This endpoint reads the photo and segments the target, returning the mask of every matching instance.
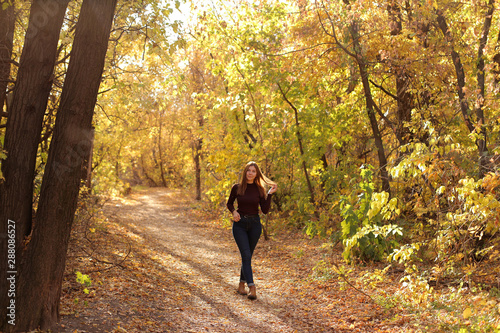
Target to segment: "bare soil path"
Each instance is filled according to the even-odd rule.
[[[230,230],[193,212],[193,202],[177,191],[153,188],[134,192],[126,198],[109,202],[104,206],[104,213],[108,220],[105,230],[86,246],[105,248],[108,255],[95,259],[69,258],[67,278],[63,286],[62,319],[58,332],[412,332],[405,320],[394,320],[385,312],[362,295],[351,290],[341,291],[335,279],[321,282],[310,278],[314,266],[321,257],[316,245],[294,232],[277,234],[266,242],[262,237],[257,247],[253,264],[259,299],[252,301],[236,293],[239,274],[240,257]],[[75,281],[74,274],[77,270],[89,275],[92,280],[88,295],[82,292],[83,287]]]

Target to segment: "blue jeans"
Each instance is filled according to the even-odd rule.
[[[251,265],[251,259],[255,248],[262,232],[262,226],[260,222],[260,218],[257,214],[249,217],[242,216],[239,222],[233,222],[232,229],[233,235],[241,255],[242,262],[240,276],[240,282],[246,282],[249,287],[254,285],[252,268]]]

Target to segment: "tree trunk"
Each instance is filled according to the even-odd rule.
[[[492,71],[494,78],[494,90],[497,94],[500,90],[500,31],[498,32],[495,48],[495,54],[493,57],[493,66]],[[496,146],[500,146],[500,133],[499,133],[495,136],[497,136],[496,142]],[[497,160],[498,162],[498,157]]]
[[[493,57],[493,65],[492,72],[494,76],[494,89],[498,91],[500,87],[500,32],[499,30],[495,47],[495,54]]]
[[[158,139],[159,162],[159,163],[161,179],[163,187],[167,187],[167,184],[165,176],[164,167],[164,163],[162,145],[162,125],[163,127],[162,120],[162,116],[161,118],[162,111],[160,111],[158,123],[159,128]]]
[[[195,167],[196,189],[196,198],[194,198],[198,201],[201,200],[201,159],[202,141],[203,143],[202,138],[199,138],[195,140],[194,145],[194,157]]]
[[[390,193],[390,187],[389,176],[387,170],[387,162],[382,139],[381,134],[379,130],[374,108],[374,103],[371,91],[367,66],[361,53],[361,47],[359,41],[358,25],[354,20],[351,24],[350,29],[355,54],[355,58],[358,64],[359,69],[364,91],[366,103],[366,108],[373,134],[378,155],[380,172],[380,176],[382,183],[382,190]]]
[[[94,145],[95,128],[93,127],[92,127],[90,135],[90,144],[91,142],[90,152],[88,157],[85,161],[84,159],[82,174],[82,180],[89,193],[90,193],[92,185],[92,164]]]
[[[460,109],[466,125],[470,133],[474,132],[476,128],[470,116],[471,111],[465,96],[465,73],[460,56],[454,47],[454,41],[448,26],[446,19],[441,11],[437,11],[437,21],[440,28],[451,49],[451,57],[454,64],[457,81],[457,92],[460,104]],[[489,28],[491,24],[491,14],[489,19],[487,15],[483,28],[483,32],[478,51],[478,71],[482,67],[483,73],[478,73],[478,87],[479,93],[478,100],[481,103],[476,111],[480,134],[478,139],[476,139],[476,144],[480,158],[480,166],[479,175],[481,178],[484,174],[483,163],[486,163],[486,156],[487,152],[486,141],[486,130],[484,126],[484,115],[482,107],[482,103],[484,103],[484,67],[483,52],[486,44]],[[493,5],[490,3],[490,10],[493,11]]]
[[[495,0],[489,0],[488,9],[486,13],[479,45],[478,47],[477,62],[477,85],[478,83],[477,91],[478,91],[475,111],[479,128],[479,133],[480,135],[476,143],[477,144],[480,156],[480,167],[479,176],[483,177],[488,170],[488,159],[487,138],[485,124],[484,110],[483,110],[485,98],[485,71],[484,50],[486,46],[491,26],[493,15],[495,8],[494,9]]]
[[[196,200],[201,200],[201,193],[202,195],[201,186],[201,162],[202,156],[203,138],[199,137],[194,140],[194,156],[195,168],[196,190]],[[199,133],[202,129],[204,125],[204,119],[202,109],[199,107],[197,107],[197,114],[198,120],[197,119],[198,126],[198,130],[194,133]]]
[[[15,265],[8,270],[14,272],[19,271],[23,252],[21,244],[31,231],[32,223],[33,180],[36,164],[36,156],[42,128],[42,123],[52,85],[52,79],[56,58],[59,36],[64,16],[69,0],[62,1],[52,0],[34,0],[31,6],[29,22],[12,100],[5,135],[4,148],[7,152],[7,158],[2,161],[2,170],[5,180],[0,185],[0,234],[6,234],[8,220],[15,222],[15,250],[17,255]],[[6,331],[17,327],[7,324],[6,303],[15,299],[5,297],[10,286],[7,282],[5,265],[7,261],[3,254],[7,252],[7,239],[2,237],[0,239],[2,257],[0,263],[0,331]],[[16,315],[16,320],[21,318],[24,314]]]
[[[143,173],[145,177],[149,182],[149,186],[154,187],[158,187],[158,185],[155,180],[151,177],[150,177],[146,168],[145,162],[144,160],[144,156],[142,153],[141,158],[141,168]]]
[[[10,78],[11,60],[12,54],[14,30],[15,24],[14,1],[11,1],[9,6],[4,11],[3,6],[6,3],[10,3],[6,0],[0,0],[0,22],[2,22],[0,25],[0,121],[3,115],[3,106],[5,102],[7,86]]]
[[[280,84],[277,84],[279,88],[284,100],[287,102],[294,111],[295,119],[296,130],[296,134],[299,146],[300,153],[302,162],[302,166],[307,184],[310,195],[310,201],[313,205],[315,202],[315,198],[313,189],[312,184],[310,180],[305,159],[303,147],[299,121],[298,116],[298,111],[296,107],[291,102],[287,97]],[[317,214],[316,210],[314,214]]]
[[[380,176],[382,183],[382,189],[390,194],[390,187],[389,176],[387,170],[387,160],[382,139],[374,109],[377,107],[373,99],[371,91],[367,65],[363,57],[359,40],[359,29],[358,24],[354,19],[349,26],[349,32],[352,39],[352,46],[353,50],[349,49],[338,40],[335,30],[335,23],[334,21],[325,9],[324,9],[330,22],[332,29],[329,33],[325,28],[322,21],[320,22],[323,28],[323,31],[333,38],[337,46],[356,61],[360,74],[363,86],[367,113],[372,130],[378,155],[380,170]],[[350,0],[343,0],[344,4],[350,6]],[[398,29],[397,25],[394,29]]]
[[[412,134],[405,124],[411,121],[411,112],[414,107],[414,101],[412,93],[409,90],[411,81],[410,77],[404,68],[396,67],[396,78],[397,100],[397,132],[398,132],[396,136],[401,138],[400,145],[404,145],[410,142],[412,138]]]
[[[64,270],[67,247],[81,182],[81,174],[84,161],[89,158],[92,138],[92,118],[102,75],[112,21],[117,0],[84,0],[75,32],[75,38],[57,115],[55,127],[41,189],[36,221],[31,238],[26,250],[26,261],[19,273],[19,285],[16,303],[19,315],[15,328],[18,332],[37,328],[46,329],[53,327],[59,317],[59,301]]]
[[[411,141],[411,133],[405,125],[405,123],[411,121],[411,111],[414,107],[413,96],[409,90],[410,89],[411,77],[407,72],[404,67],[396,63],[390,65],[394,68],[396,85],[397,119],[396,130],[395,134],[399,141],[399,145],[404,145]],[[390,32],[392,36],[400,35],[402,31],[402,17],[400,5],[394,1],[389,3],[387,7],[390,21],[389,22]],[[399,58],[395,60],[398,62]]]
[[[258,134],[262,145],[262,134],[260,128],[260,121],[259,112],[257,111],[257,107],[255,99],[251,87],[246,78],[243,72],[236,65],[236,69],[242,78],[244,84],[250,97],[251,102],[250,105],[254,113],[255,121],[257,128]],[[245,140],[249,145],[249,149],[253,149],[255,144],[257,143],[257,140],[250,131],[248,125],[247,120],[247,116],[245,113],[245,108],[242,108],[243,115],[242,119],[245,126],[246,133],[243,134]],[[238,121],[239,121],[237,114],[237,109],[234,111]],[[236,58],[234,63],[237,64]],[[247,139],[250,138],[252,142]],[[233,57],[234,59],[234,54]]]
[[[203,137],[198,136],[204,125],[204,120],[203,109],[212,107],[199,102],[198,97],[194,101],[194,106],[196,111],[197,123],[197,129],[193,131],[198,137],[193,139],[192,145],[193,153],[193,158],[195,166],[195,187],[196,195],[195,199],[198,201],[201,200],[202,193],[201,192],[201,165],[203,141]],[[192,82],[194,83],[193,90],[197,93],[205,93],[206,82],[204,77],[205,69],[200,68],[201,63],[200,54],[196,53],[192,62],[190,62],[190,67],[192,75]],[[248,142],[248,138],[244,135],[245,140]],[[234,114],[237,118],[237,113]]]

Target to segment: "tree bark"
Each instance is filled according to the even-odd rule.
[[[192,144],[193,154],[193,158],[195,166],[195,187],[196,195],[195,200],[200,201],[202,196],[201,185],[201,164],[202,156],[203,138],[197,134],[202,130],[204,123],[203,109],[212,107],[199,102],[197,97],[194,101],[194,105],[196,112],[197,129],[193,131],[198,137],[194,138]],[[207,85],[204,77],[205,69],[201,68],[200,64],[202,63],[200,60],[201,55],[195,52],[193,60],[190,62],[190,66],[192,77],[193,87],[193,91],[200,94],[205,93]],[[244,135],[245,140],[248,142],[246,136]]]
[[[5,9],[3,9],[3,4],[10,3],[6,0],[0,0],[0,22],[2,22],[0,25],[0,120],[5,114],[2,112],[6,96],[7,86],[10,79],[11,59],[12,55],[15,20],[14,6],[15,2],[11,1],[9,6]]]
[[[498,34],[496,43],[495,48],[495,54],[493,57],[493,67],[492,71],[494,76],[494,80],[495,88],[497,92],[500,87],[500,31]]]
[[[391,65],[394,69],[396,85],[397,118],[396,131],[395,135],[398,139],[400,145],[404,145],[411,141],[411,133],[405,125],[405,122],[409,122],[411,119],[411,111],[414,107],[413,96],[409,90],[411,83],[411,77],[407,72],[404,67],[396,63]],[[402,17],[400,5],[394,1],[390,1],[387,7],[390,20],[389,25],[392,36],[400,35],[402,30]]]
[[[483,177],[488,170],[487,166],[488,162],[487,136],[486,134],[484,110],[483,110],[485,98],[485,71],[484,50],[486,46],[491,26],[494,10],[495,0],[489,0],[488,9],[486,13],[479,45],[478,47],[477,62],[477,81],[478,87],[477,89],[478,93],[475,108],[480,137],[476,140],[480,156],[480,167],[479,176]]]
[[[482,106],[484,102],[484,63],[483,54],[486,44],[494,8],[494,1],[490,0],[489,8],[488,12],[492,11],[490,16],[486,15],[485,21],[483,26],[483,30],[478,51],[477,67],[478,71],[477,77],[478,81],[478,105],[476,109],[476,121],[479,128],[479,138],[475,141],[480,158],[480,165],[479,176],[482,177],[485,171],[484,167],[487,163],[486,130],[484,126],[484,114]],[[471,134],[476,130],[475,125],[471,119],[470,115],[471,111],[465,95],[465,72],[459,55],[454,46],[454,41],[443,12],[438,10],[437,13],[437,20],[439,27],[450,46],[451,52],[451,57],[454,64],[457,81],[457,92],[460,104],[460,109],[466,125]]]
[[[4,149],[7,153],[7,158],[2,161],[2,170],[5,180],[0,183],[0,234],[6,234],[8,221],[15,223],[15,248],[16,256],[15,267],[8,270],[14,272],[19,270],[23,253],[22,244],[26,236],[30,235],[32,224],[33,180],[36,164],[36,156],[42,128],[42,123],[52,85],[52,80],[60,31],[69,0],[34,0],[31,6],[29,22],[10,108],[5,134]],[[18,327],[7,324],[6,303],[12,300],[5,297],[9,287],[6,278],[6,269],[7,238],[0,237],[2,258],[0,260],[0,331],[6,331]],[[16,314],[16,319],[22,316]]]
[[[92,164],[94,145],[95,129],[93,126],[90,133],[90,145],[91,143],[90,152],[88,157],[85,161],[84,159],[82,174],[82,180],[86,187],[88,192],[90,193],[92,185]]]
[[[72,52],[62,92],[47,163],[43,179],[37,213],[37,219],[32,234],[32,238],[26,249],[26,261],[19,273],[19,286],[16,301],[20,315],[15,328],[18,332],[37,328],[46,329],[53,327],[59,318],[59,301],[67,248],[73,219],[81,183],[81,175],[83,164],[89,157],[92,139],[92,118],[102,75],[112,21],[117,0],[84,0],[82,6],[76,29]]]
[[[307,184],[310,195],[310,201],[313,205],[315,202],[315,198],[313,189],[312,184],[310,180],[305,159],[301,133],[300,130],[300,125],[298,117],[298,111],[296,107],[291,102],[287,97],[280,84],[278,82],[278,87],[284,99],[294,111],[295,119],[296,130],[296,134],[299,146],[300,153],[302,162],[302,166]],[[317,214],[316,210],[314,214]]]
[[[451,49],[451,57],[454,64],[457,81],[457,93],[459,97],[460,109],[466,125],[470,133],[474,131],[474,126],[470,118],[470,110],[466,99],[464,90],[465,86],[465,75],[462,63],[459,55],[454,48],[453,43],[453,39],[450,32],[445,18],[442,12],[438,11],[437,16],[437,21],[442,32],[445,37],[450,45]]]
[[[391,189],[390,188],[389,176],[387,170],[387,160],[381,135],[375,113],[375,103],[372,96],[369,80],[367,66],[361,53],[361,47],[359,40],[358,25],[356,21],[352,21],[350,28],[350,31],[353,43],[355,58],[358,64],[359,69],[364,91],[366,104],[366,109],[372,130],[378,155],[380,172],[380,176],[382,183],[382,190],[387,192],[390,194]]]
[[[167,182],[165,177],[164,166],[163,152],[162,143],[162,133],[163,121],[161,116],[163,111],[159,111],[158,122],[159,131],[158,136],[158,143],[159,159],[159,163],[161,179],[163,187],[167,187]]]
[[[261,131],[260,126],[260,120],[259,113],[257,110],[257,105],[252,89],[245,76],[243,72],[236,65],[236,69],[242,78],[244,84],[250,97],[251,102],[250,105],[254,113],[256,126],[261,143],[262,145],[263,140]],[[243,134],[245,140],[249,145],[249,149],[253,149],[255,144],[257,143],[257,139],[253,136],[248,127],[248,122],[247,124],[245,111],[244,107],[242,111],[243,113],[243,121],[245,125],[246,133]],[[235,113],[238,121],[237,111],[235,109]],[[249,142],[248,138],[250,138],[253,143]],[[234,63],[237,64],[236,58]]]
[[[196,190],[196,200],[201,200],[201,193],[202,195],[201,186],[201,160],[202,156],[203,138],[199,137],[194,140],[194,156],[195,168]],[[201,130],[204,125],[204,120],[202,111],[198,107],[198,129]]]
[[[195,168],[196,190],[196,195],[195,199],[198,201],[202,200],[201,199],[201,154],[202,144],[202,140],[203,139],[199,138],[195,140],[194,145],[194,156]]]
[[[372,130],[378,155],[380,171],[380,176],[382,183],[382,189],[390,194],[390,187],[389,176],[387,170],[387,160],[381,135],[375,113],[376,104],[373,100],[371,91],[367,65],[361,51],[361,46],[359,40],[359,29],[358,24],[354,19],[349,26],[349,30],[352,40],[353,51],[349,49],[338,40],[335,27],[335,22],[324,7],[323,8],[330,22],[332,28],[332,32],[328,32],[320,16],[320,23],[323,29],[323,31],[334,39],[336,45],[356,61],[360,74],[363,86],[367,113]],[[343,0],[344,4],[350,6],[350,0]]]
[[[500,32],[499,30],[497,37],[495,48],[495,54],[493,58],[493,67],[492,71],[494,78],[494,90],[497,94],[500,90]],[[498,133],[496,141],[496,145],[500,147],[500,133]],[[499,160],[497,157],[497,161]]]
[[[400,145],[404,145],[410,142],[412,138],[412,134],[410,130],[404,124],[411,121],[411,112],[414,107],[414,99],[412,94],[409,90],[411,83],[411,79],[409,74],[403,68],[396,66],[396,78],[397,100],[397,132],[396,136],[400,138]]]
[[[254,146],[257,142],[257,140],[254,135],[250,132],[246,118],[246,115],[244,110],[242,110],[242,121],[244,125],[244,130],[242,127],[241,132],[241,133],[245,141],[250,149],[252,149],[256,146]],[[237,122],[241,129],[240,120],[240,116],[238,115],[239,111],[240,110],[236,109],[233,112]]]

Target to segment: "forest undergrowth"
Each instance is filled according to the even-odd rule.
[[[268,238],[262,237],[255,254],[254,266],[259,293],[259,301],[251,302],[235,293],[239,260],[227,221],[208,206],[193,202],[187,193],[157,188],[133,190],[129,196],[101,202],[91,198],[82,202],[72,237],[63,287],[60,332],[342,332],[499,332],[500,304],[498,281],[475,275],[464,281],[432,281],[419,274],[433,264],[424,262],[408,268],[400,264],[370,261],[345,262],[342,245],[327,243],[319,238],[311,238],[302,230],[289,224],[286,219],[271,215],[264,220]],[[496,271],[498,267],[495,262],[483,263],[483,270]]]

